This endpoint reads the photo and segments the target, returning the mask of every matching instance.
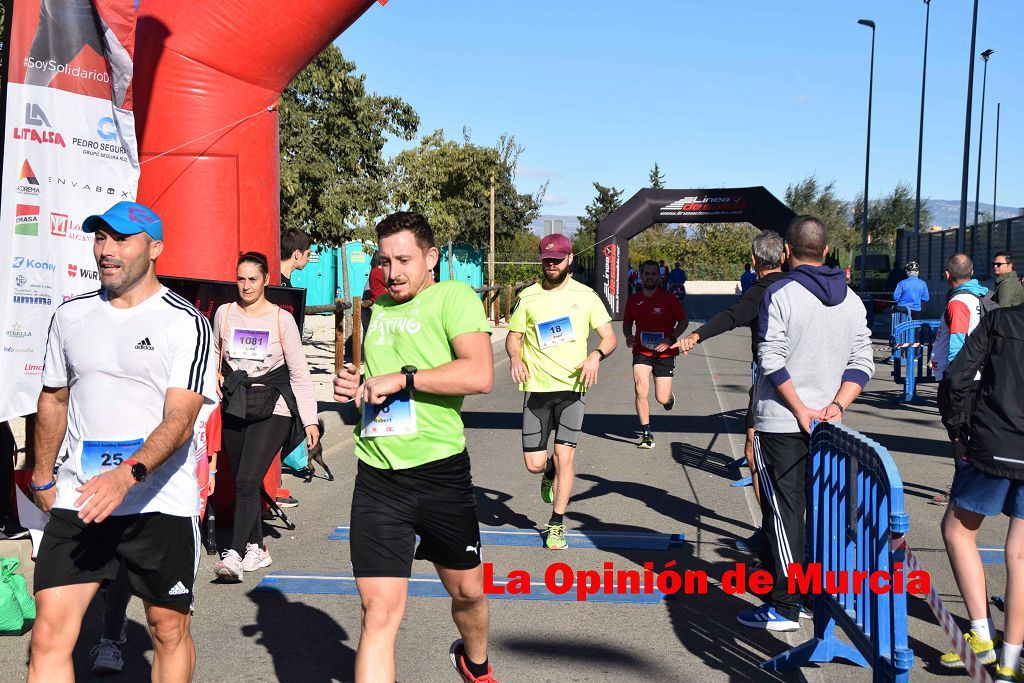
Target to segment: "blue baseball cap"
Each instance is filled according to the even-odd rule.
[[[162,222],[159,216],[149,208],[136,202],[123,201],[114,205],[102,214],[89,216],[84,222],[82,228],[85,233],[92,233],[107,226],[120,234],[129,235],[145,232],[155,239],[163,241]]]

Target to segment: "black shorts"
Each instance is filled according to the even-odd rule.
[[[200,535],[197,518],[154,513],[111,516],[99,523],[84,524],[73,510],[53,509],[40,544],[35,565],[34,586],[36,591],[62,586],[116,579],[123,559],[133,595],[154,604],[189,607],[193,600],[193,586],[199,562]]]
[[[480,535],[468,451],[417,467],[399,470],[378,469],[359,460],[351,508],[350,547],[354,577],[410,577],[413,559],[427,560],[445,568],[461,570],[475,568],[481,564]],[[414,547],[417,533],[420,537],[419,547]]]
[[[559,391],[555,392],[527,392],[524,397],[522,443],[524,452],[532,452],[545,451],[551,432],[555,430],[555,444],[577,447],[585,413],[585,394],[571,391]]]
[[[753,387],[752,385],[748,392],[749,399],[745,422],[745,429],[754,429],[755,422],[754,417],[754,408]]]
[[[646,365],[651,367],[653,372],[653,377],[674,377],[675,356],[669,356],[658,358],[641,354],[633,353],[633,365]]]

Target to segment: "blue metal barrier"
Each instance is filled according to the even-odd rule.
[[[940,324],[940,320],[908,320],[895,325],[893,329],[893,358],[892,374],[895,382],[904,388],[902,400],[908,402],[916,401],[916,389],[919,384],[936,382],[931,365],[932,346]]]
[[[848,591],[832,594],[823,591],[814,598],[814,638],[762,664],[767,669],[787,669],[810,662],[827,662],[840,657],[860,665],[873,667],[873,681],[908,681],[914,653],[908,647],[906,593],[892,591],[877,594],[869,590],[867,579],[859,584],[860,592],[854,592],[853,570],[893,572],[895,564],[904,562],[904,549],[891,550],[891,540],[902,537],[909,530],[909,516],[904,510],[903,484],[898,469],[885,448],[850,429],[838,424],[818,423],[813,431],[811,441],[811,478],[809,504],[810,562],[820,564],[822,574],[845,571],[850,579]],[[835,633],[836,626],[840,626],[852,645],[838,639]]]
[[[898,307],[894,306],[892,310],[890,334],[890,343],[895,344],[896,330],[897,326],[912,319],[912,315],[908,307]]]

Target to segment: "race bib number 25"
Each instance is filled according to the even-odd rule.
[[[93,441],[87,440],[82,442],[80,476],[83,481],[87,481],[91,478],[100,474],[114,469],[131,457],[143,444],[144,439],[139,439],[115,441]]]

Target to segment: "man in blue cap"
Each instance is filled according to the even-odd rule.
[[[32,636],[28,681],[74,680],[72,653],[88,606],[104,580],[114,581],[123,562],[133,594],[143,599],[154,644],[153,679],[164,681],[189,681],[194,670],[195,652],[189,629],[194,580],[199,560],[198,495],[192,434],[201,405],[216,402],[215,364],[211,359],[211,331],[207,320],[188,302],[160,284],[154,266],[164,247],[161,219],[148,206],[124,201],[84,222],[82,230],[95,234],[94,251],[102,288],[63,303],[54,314],[49,329],[37,412],[36,457],[31,486],[38,506],[51,514],[38,552],[35,573],[37,616]],[[55,477],[54,465],[65,440],[68,456]]]

